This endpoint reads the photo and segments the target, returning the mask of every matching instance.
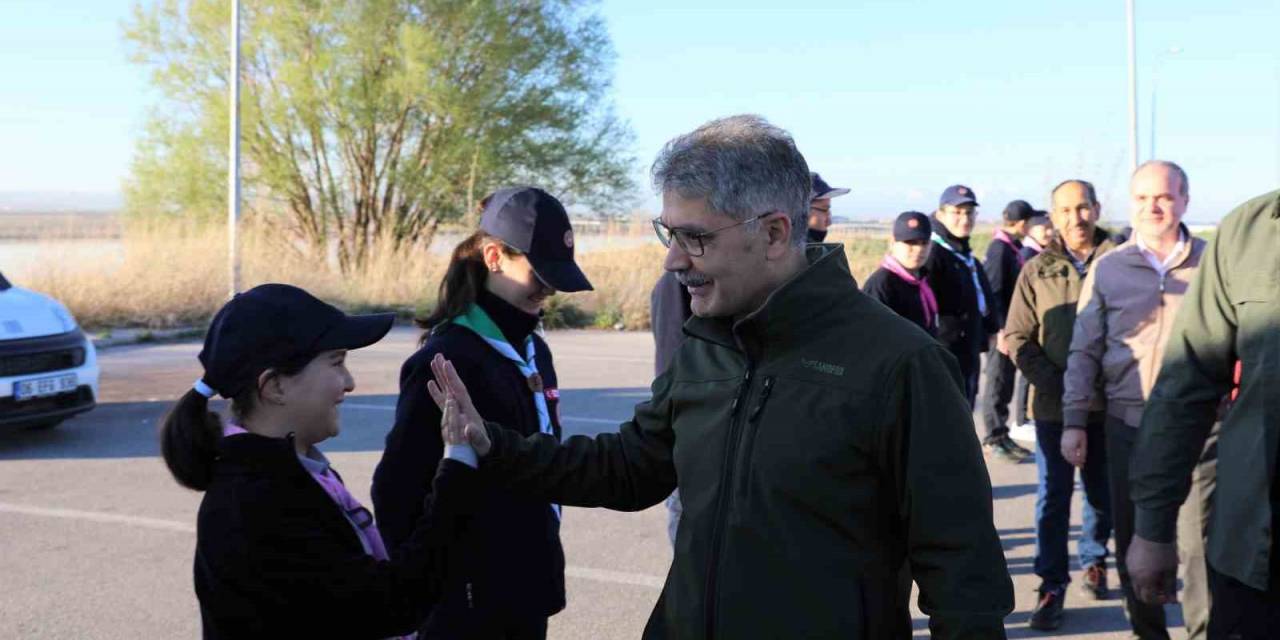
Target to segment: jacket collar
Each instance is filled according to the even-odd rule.
[[[760,308],[736,322],[728,318],[701,318],[695,315],[685,325],[685,334],[746,353],[751,359],[758,359],[766,343],[771,347],[784,347],[788,344],[808,337],[816,323],[822,323],[821,316],[838,301],[858,290],[841,244],[812,244],[805,249],[809,266],[773,291]]]
[[[1111,234],[1101,227],[1096,227],[1094,234],[1094,249],[1086,264],[1091,264],[1099,257],[1115,247]],[[1060,236],[1056,236],[1042,251],[1041,255],[1056,259],[1074,261],[1074,257],[1069,254]]]
[[[265,471],[279,473],[295,472],[303,469],[296,452],[293,433],[288,434],[285,438],[275,438],[247,432],[219,438],[216,444],[217,457],[219,470]]]
[[[1178,258],[1170,269],[1183,268],[1196,252],[1197,247],[1201,245],[1198,239],[1192,234],[1184,223],[1180,223],[1179,229],[1186,239]],[[1126,242],[1116,247],[1115,251],[1134,264],[1141,263],[1141,266],[1151,267],[1150,266],[1137,243],[1138,238],[1136,230]]]
[[[967,255],[971,253],[971,249],[970,238],[961,238],[952,234],[937,218],[936,213],[930,217],[933,231],[939,237],[957,252]]]

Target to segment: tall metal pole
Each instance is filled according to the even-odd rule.
[[[1129,123],[1131,171],[1136,169],[1138,165],[1138,129],[1137,106],[1137,74],[1136,65],[1137,61],[1136,46],[1135,0],[1126,0],[1128,32],[1129,101]]]
[[[232,0],[232,9],[230,65],[230,103],[228,197],[229,298],[234,296],[240,291],[240,270],[237,237],[237,223],[240,211],[240,148],[239,123],[240,45],[239,0]]]
[[[1148,160],[1155,160],[1157,121],[1157,88],[1159,77],[1159,63],[1152,71],[1150,106],[1149,133],[1149,151]]]

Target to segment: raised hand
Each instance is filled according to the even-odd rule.
[[[484,457],[491,450],[491,443],[485,430],[483,420],[474,406],[466,388],[451,362],[444,358],[442,354],[438,354],[430,361],[435,379],[428,382],[428,390],[434,401],[444,414],[441,423],[442,435],[447,444],[461,444],[465,441],[471,445],[479,456]],[[451,436],[457,438],[456,442],[450,440]]]

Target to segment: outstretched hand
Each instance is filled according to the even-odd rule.
[[[428,381],[428,391],[443,414],[441,425],[442,436],[446,444],[470,444],[480,457],[487,455],[491,448],[491,443],[485,430],[483,420],[474,406],[465,385],[460,378],[451,362],[444,358],[442,354],[436,354],[430,363],[435,379]]]

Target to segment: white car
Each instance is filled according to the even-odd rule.
[[[45,295],[14,286],[0,273],[0,427],[51,428],[74,415],[88,411],[95,407],[98,394],[99,370],[94,346],[63,304]]]

